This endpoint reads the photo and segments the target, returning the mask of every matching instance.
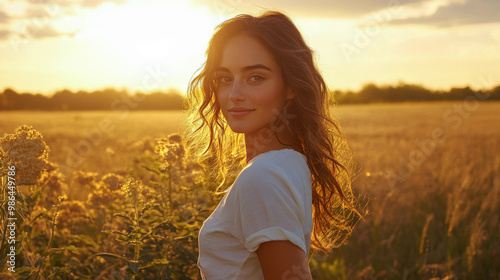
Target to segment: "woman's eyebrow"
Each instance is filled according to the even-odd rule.
[[[272,70],[268,67],[262,64],[258,64],[254,65],[246,66],[241,69],[242,71],[243,72],[252,70],[257,69],[263,69],[272,72]],[[228,68],[224,67],[219,67],[215,70],[218,72],[231,72]]]

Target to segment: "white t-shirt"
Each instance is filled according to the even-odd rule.
[[[261,243],[274,240],[288,240],[302,249],[308,256],[313,225],[312,214],[312,205],[311,174],[307,164],[305,155],[291,149],[275,150],[260,154],[252,159],[240,173],[235,181],[212,214],[206,219],[199,233],[199,255],[198,264],[203,279],[213,280],[248,279],[264,279],[256,251]]]

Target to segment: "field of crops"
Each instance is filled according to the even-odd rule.
[[[0,279],[14,279],[26,277],[30,279],[199,279],[199,272],[196,266],[198,230],[221,198],[210,194],[216,188],[208,177],[185,155],[177,137],[168,137],[176,132],[183,115],[179,111],[99,112],[13,112],[0,112],[0,138],[7,134],[0,143],[6,153],[0,151],[1,201],[2,242],[0,252]],[[358,194],[363,195],[368,213],[358,224],[348,243],[327,256],[319,254],[311,255],[310,266],[315,279],[500,279],[500,159],[499,142],[500,102],[466,102],[405,103],[340,106],[334,109],[351,142],[358,167],[354,184]],[[9,205],[9,168],[14,161],[16,168],[16,193]],[[11,264],[10,218],[15,218],[15,269]],[[36,132],[26,127],[15,130],[22,125],[31,125]],[[15,207],[15,215],[10,215],[9,206]]]

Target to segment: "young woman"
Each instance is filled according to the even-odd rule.
[[[341,244],[352,230],[352,216],[358,214],[354,208],[349,176],[352,160],[351,153],[340,127],[331,115],[327,87],[314,62],[312,52],[291,20],[280,12],[267,12],[257,17],[239,15],[219,25],[209,43],[203,68],[191,81],[187,98],[189,128],[185,134],[186,146],[199,157],[200,162],[215,172],[223,187],[230,174],[238,174],[217,207],[204,223],[199,234],[199,256],[198,263],[203,279],[312,279],[307,262],[312,240],[312,247],[325,251]]]

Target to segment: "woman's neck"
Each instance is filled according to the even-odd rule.
[[[300,144],[298,139],[294,138],[290,132],[286,131],[278,133],[278,137],[270,129],[268,133],[262,132],[256,135],[245,134],[246,161],[249,162],[253,158],[260,154],[270,151],[274,150],[287,149],[285,148],[293,149],[299,152],[303,152]]]

